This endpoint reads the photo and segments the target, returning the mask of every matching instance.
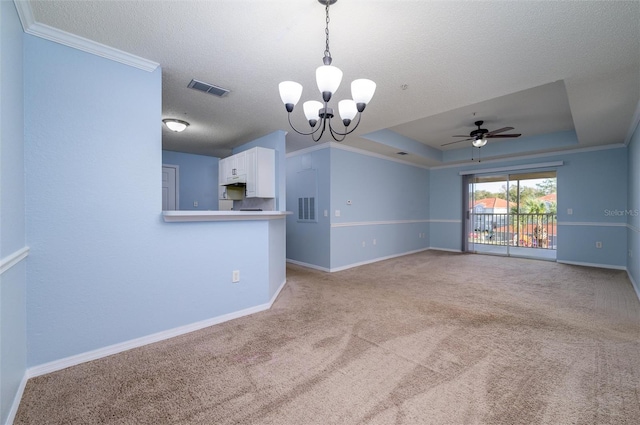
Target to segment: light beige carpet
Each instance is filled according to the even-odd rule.
[[[428,251],[331,274],[289,265],[287,283],[272,310],[36,378],[28,381],[15,424],[533,424],[640,424],[640,305],[625,272],[556,264],[552,262]]]

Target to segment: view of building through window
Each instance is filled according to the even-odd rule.
[[[554,258],[557,247],[557,187],[556,172],[546,172],[492,176],[476,176],[471,179],[469,186],[469,212],[466,227],[468,231],[468,251],[483,252],[510,255],[519,255],[549,258]]]

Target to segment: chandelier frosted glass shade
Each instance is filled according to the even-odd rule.
[[[339,114],[343,121],[348,120],[350,121],[354,119],[358,112],[355,100],[347,99],[345,100],[341,100],[338,105]]]
[[[296,82],[290,81],[284,81],[279,84],[279,90],[282,102],[287,106],[287,111],[290,108],[286,105],[291,105],[291,111],[300,99],[303,89],[302,85]]]
[[[329,101],[331,96],[336,92],[342,80],[343,72],[337,67],[328,65],[324,65],[316,68],[316,80],[319,91],[325,101]],[[324,99],[327,95],[330,98]]]
[[[351,90],[353,101],[357,104],[361,104],[365,105],[369,103],[373,96],[375,92],[376,87],[376,83],[371,80],[367,79],[356,79],[351,84]]]
[[[323,108],[323,104],[318,101],[308,101],[303,103],[303,108],[305,116],[310,123],[310,124],[312,128],[319,119],[319,111]],[[313,125],[311,123],[313,120]]]

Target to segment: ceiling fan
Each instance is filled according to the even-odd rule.
[[[498,134],[515,129],[512,127],[504,127],[496,130],[490,131],[481,127],[485,121],[479,120],[474,123],[478,128],[475,130],[471,131],[469,135],[456,135],[451,137],[463,137],[466,139],[445,143],[440,146],[445,146],[453,144],[471,140],[474,147],[480,148],[486,144],[488,138],[513,138],[521,136],[521,134]]]

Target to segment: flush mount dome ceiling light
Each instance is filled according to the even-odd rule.
[[[291,113],[294,107],[300,99],[303,88],[301,84],[291,81],[284,81],[279,84],[279,92],[288,114],[289,123],[292,129],[301,135],[312,135],[313,140],[317,142],[328,128],[334,140],[341,141],[349,134],[356,130],[360,122],[361,114],[373,96],[377,85],[372,80],[364,79],[354,80],[351,84],[352,99],[341,100],[338,104],[339,113],[345,128],[344,132],[336,131],[331,124],[331,120],[334,116],[333,109],[328,107],[328,103],[340,84],[343,73],[339,68],[331,65],[332,59],[329,48],[329,6],[338,0],[317,0],[325,6],[326,18],[325,32],[326,36],[326,46],[323,59],[324,65],[316,68],[316,80],[318,88],[322,96],[323,102],[315,101],[308,101],[303,104],[303,110],[311,128],[310,132],[302,132],[296,129],[291,122]],[[347,129],[357,114],[358,119],[354,127]]]
[[[172,131],[177,132],[181,132],[185,130],[190,124],[188,122],[176,119],[162,119],[163,123]]]

